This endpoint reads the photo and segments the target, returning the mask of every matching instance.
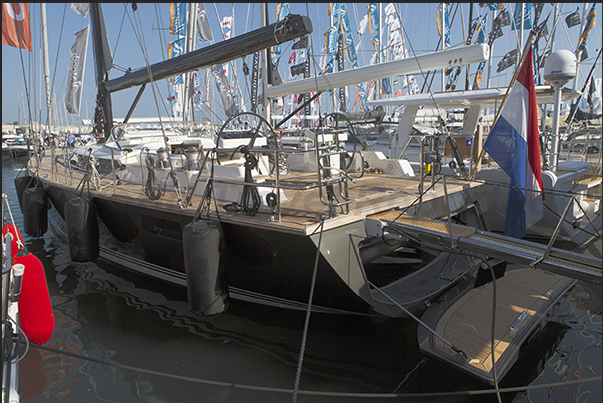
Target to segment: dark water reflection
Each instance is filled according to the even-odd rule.
[[[26,245],[44,264],[55,317],[55,330],[46,347],[127,366],[117,367],[31,347],[21,366],[21,393],[25,402],[292,402],[290,393],[251,390],[219,385],[209,385],[173,377],[184,377],[258,387],[293,390],[306,313],[265,307],[234,300],[226,313],[212,317],[198,317],[189,312],[185,289],[119,271],[103,263],[74,263],[70,261],[66,241],[50,229],[47,234],[37,239],[25,236]],[[372,318],[315,314],[311,317],[300,383],[300,390],[351,393],[423,393],[491,389],[485,385],[419,352],[416,337],[417,324],[410,320],[376,320]],[[554,321],[546,327],[537,349],[532,347],[501,383],[501,387],[544,384],[601,375],[601,288],[580,282],[568,295]],[[539,402],[546,401],[601,401],[601,382],[592,382],[558,388],[547,388],[518,393],[503,394],[503,401]],[[23,160],[15,162],[3,160],[3,193],[7,193],[18,226],[22,225],[22,216],[14,193],[13,180]],[[493,394],[428,399],[423,397],[408,398],[404,401],[472,402],[497,401]],[[309,396],[299,394],[298,402],[384,401],[392,399]]]

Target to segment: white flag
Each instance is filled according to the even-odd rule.
[[[362,19],[359,24],[358,33],[360,36],[364,35],[364,33],[368,25],[368,15],[365,15]]]
[[[228,29],[232,29],[232,16],[224,16],[221,23],[222,24],[222,28]]]
[[[90,8],[90,3],[71,3],[71,9],[76,13],[82,17],[86,17],[87,14]]]
[[[393,3],[388,3],[390,4],[386,5],[384,10],[387,17],[395,13],[396,12],[395,5],[394,7]]]

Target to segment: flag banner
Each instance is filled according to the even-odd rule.
[[[497,73],[499,73],[512,66],[513,65],[517,62],[517,49],[512,49],[514,50],[509,51],[499,62],[497,66]]]
[[[382,94],[390,94],[392,93],[392,89],[391,82],[389,77],[388,77],[381,80],[382,84],[381,88],[382,92]]]
[[[203,3],[197,3],[197,8],[198,12],[197,14],[196,25],[198,37],[199,42],[204,42],[213,41],[213,35],[205,8]]]
[[[231,31],[226,31],[224,34],[224,40],[227,40],[231,38]]]
[[[103,55],[103,59],[101,62],[100,72],[96,72],[103,77],[113,66],[113,59],[105,26],[103,13],[100,2],[99,4],[96,4],[97,8],[100,29],[99,30],[98,36],[101,40],[101,44],[102,52],[99,52]],[[92,32],[93,36],[94,38],[94,32]]]
[[[289,3],[278,3],[276,12],[277,18],[276,17],[277,22],[283,20],[289,13]],[[278,55],[282,54],[282,46],[283,45],[279,44],[272,48],[272,53]],[[278,59],[277,59],[274,65],[278,67]]]
[[[186,3],[169,3],[170,7],[170,22],[169,33],[174,35],[185,36],[186,34]]]
[[[239,112],[236,104],[234,100],[234,96],[228,84],[228,80],[224,72],[227,65],[217,65],[212,67],[212,72],[214,76],[214,80],[216,83],[222,104],[227,117],[230,117],[235,115]]]
[[[375,52],[371,57],[370,61],[369,62],[370,65],[376,64],[378,61],[378,59],[379,57],[377,52]]]
[[[389,17],[396,13],[395,6],[394,7],[393,3],[389,3],[385,6],[384,10],[387,18],[388,17]]]
[[[297,52],[293,52],[290,56],[288,60],[289,65],[297,63]]]
[[[183,117],[183,106],[182,87],[183,86],[179,85],[172,86],[172,91],[170,95],[167,99],[172,105],[172,117]]]
[[[566,24],[568,28],[572,28],[572,27],[580,24],[580,19],[579,8],[577,8],[576,11],[568,15],[565,19]]]
[[[32,51],[30,20],[29,15],[29,8],[27,3],[2,3],[2,43],[16,48],[20,48],[25,50]]]
[[[438,7],[438,12],[436,17],[436,21],[439,35],[442,39],[444,44],[444,48],[447,49],[451,47],[450,32],[449,18],[448,7],[444,7],[444,10],[442,10],[442,3]],[[443,18],[441,17],[443,13]]]
[[[86,16],[89,11],[90,7],[90,3],[71,3],[71,8],[74,12],[82,17],[86,17]]]
[[[321,58],[319,66],[323,72],[322,71],[321,75],[327,74],[333,72],[333,66],[334,62],[333,61],[333,57],[325,54],[321,56]]]
[[[504,3],[479,3],[480,7],[487,7],[492,11],[500,10],[504,9]]]
[[[68,112],[72,114],[79,114],[80,110],[81,99],[84,73],[85,61],[87,49],[89,25],[85,27],[85,28],[75,34],[76,39],[74,44],[71,48],[71,59],[69,65],[65,98],[65,105]]]
[[[486,31],[487,14],[486,14],[482,17],[481,17],[476,28],[477,31],[476,40],[475,44],[486,43],[486,36],[485,29]]]
[[[530,48],[507,100],[499,117],[487,138],[484,148],[496,162],[510,177],[510,183],[505,226],[505,235],[520,238],[524,237],[528,228],[543,217],[543,202],[539,138],[537,102],[535,92],[534,76],[532,60],[533,54]]]
[[[495,19],[500,25],[500,27],[505,27],[511,25],[511,20],[509,12],[506,10],[502,10]]]
[[[168,59],[174,58],[181,55],[185,53],[185,37],[181,37],[180,39],[168,42]],[[182,75],[177,75],[172,78],[171,82],[175,85],[183,83]]]
[[[540,36],[547,37],[548,37],[549,33],[548,28],[548,16],[536,29],[536,31],[540,33]]]
[[[201,84],[199,77],[200,72],[196,71],[194,73],[193,102],[194,105],[197,110],[201,110],[206,101],[205,98],[205,92],[206,94],[205,87],[206,83]],[[206,77],[205,73],[203,73],[203,77]]]
[[[389,28],[390,34],[397,31],[401,31],[401,27],[398,17],[397,19],[397,14],[391,14],[389,19],[389,23],[387,24]]]
[[[489,41],[493,41],[503,36],[503,32],[500,24],[496,24],[496,21],[495,24],[489,36]]]
[[[367,95],[367,99],[374,99],[375,89],[375,80],[371,81],[369,86]]]
[[[354,68],[358,67],[358,59],[351,34],[348,34],[344,43],[346,56],[349,62],[352,63],[352,67]]]
[[[369,31],[371,34],[379,31],[378,7],[377,3],[371,3],[367,6],[368,8],[368,10],[367,10],[369,18]]]
[[[342,25],[343,31],[343,32],[347,34],[351,34],[351,27],[345,3],[341,3],[340,10],[340,24]]]
[[[596,16],[596,4],[598,4],[594,2],[587,16],[586,20],[586,24],[582,33],[575,53],[578,54],[578,53],[586,50],[586,42],[590,31],[593,27],[595,22]]]
[[[273,100],[273,109],[276,111],[284,108],[284,99],[281,97],[280,97]]]
[[[322,72],[320,75],[330,74],[333,73],[334,69],[334,64],[335,58],[329,55],[322,55],[320,65]],[[325,91],[325,93],[330,93],[333,91],[330,89]]]
[[[297,42],[293,44],[292,48],[293,50],[300,49],[304,49],[308,47],[308,36],[304,36]]]
[[[284,19],[289,13],[289,3],[279,3],[278,2],[276,11],[277,21],[280,21]]]
[[[223,29],[232,29],[232,16],[224,16],[222,20],[221,25]]]
[[[512,30],[516,30],[517,28],[522,26],[521,20],[522,8],[523,4],[523,18],[524,16],[523,23],[523,29],[531,29],[532,27],[531,7],[531,3],[517,3],[515,6],[514,18],[512,26]]]
[[[331,26],[338,26],[339,24],[341,12],[341,7],[342,3],[331,3],[331,7],[330,11],[333,18],[333,25]]]
[[[398,46],[402,44],[402,37],[400,29],[393,31],[390,34],[390,38],[388,44],[388,46],[394,48],[392,47]],[[394,51],[395,53],[395,48]]]
[[[300,64],[290,66],[290,69],[291,77],[294,77],[298,75],[303,75],[306,65],[307,62],[301,62],[303,63],[298,63]]]
[[[228,81],[224,73],[224,67],[221,65],[215,65],[212,67],[212,71],[215,80],[216,86],[220,94],[220,97],[227,117],[231,117],[238,113],[237,107],[234,101],[234,97],[230,88],[228,84]]]
[[[389,40],[388,45],[392,50],[393,56],[393,60],[399,60],[408,57],[408,54],[402,32],[400,18],[393,3],[389,3],[385,8],[387,16],[386,20],[389,32]],[[414,75],[406,75],[402,77],[402,88],[408,89],[408,94],[418,94],[420,91]],[[388,83],[387,83],[382,87],[389,95],[393,90],[390,84],[388,89]]]
[[[419,94],[421,91],[414,75],[409,75],[408,78],[409,84],[408,82],[409,90],[409,94],[414,95]]]
[[[375,50],[378,51],[379,47],[379,39],[378,35],[375,35],[374,37],[370,39],[371,45],[372,43],[375,48]]]
[[[534,19],[533,23],[534,27],[538,22],[544,6],[544,3],[534,3]]]
[[[326,49],[325,53],[332,56],[336,55],[337,51],[337,44],[338,28],[334,27],[331,27],[327,33],[327,38]]]
[[[590,81],[588,90],[587,91],[587,103],[590,109],[593,114],[597,106],[596,100],[601,98],[600,91],[600,85],[597,91],[597,82],[600,84],[601,79],[596,80],[593,76]]]
[[[348,11],[345,6],[345,3],[335,3],[338,4],[339,22],[343,31],[344,34],[348,34],[352,33],[352,30],[348,16]]]
[[[359,24],[359,27],[357,32],[359,36],[363,36],[365,32],[368,25],[368,15],[364,15],[362,19]]]
[[[474,90],[479,89],[483,78],[482,76],[483,72],[483,68],[485,64],[484,62],[480,62],[476,73],[474,84],[472,88]]]

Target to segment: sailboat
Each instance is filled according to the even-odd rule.
[[[426,115],[426,110],[433,110],[435,116],[444,116],[447,110],[464,110],[462,126],[457,129],[447,128],[450,133],[449,138],[454,141],[465,162],[460,164],[449,142],[443,139],[436,153],[445,174],[467,175],[485,182],[485,197],[490,208],[484,219],[489,230],[500,233],[504,232],[509,178],[499,167],[491,164],[488,155],[483,153],[482,146],[493,123],[485,112],[499,107],[505,98],[506,88],[484,88],[426,94],[408,95],[367,102],[369,106],[404,108],[394,129],[393,139],[389,144],[390,158],[401,158],[408,159],[416,172],[421,169],[421,139],[431,132],[417,126],[419,111]],[[530,238],[549,241],[560,217],[564,217],[558,228],[558,238],[581,246],[600,239],[601,229],[600,195],[601,191],[601,161],[595,157],[587,161],[586,155],[570,154],[566,142],[565,150],[558,144],[543,152],[544,189],[546,194],[544,217],[527,230]],[[537,103],[541,105],[553,105],[555,101],[555,87],[548,83],[536,86]],[[581,91],[561,86],[559,102],[570,103],[581,96]],[[543,133],[543,147],[551,143],[550,134]],[[596,127],[568,137],[574,138],[597,130]],[[600,137],[590,135],[587,140],[597,142]],[[432,129],[443,138],[442,131]],[[501,20],[502,12],[492,25]],[[552,161],[552,154],[561,156]],[[595,59],[591,75],[596,64]],[[585,80],[590,81],[590,74]]]
[[[225,311],[234,298],[277,307],[323,313],[399,318],[417,317],[450,292],[463,294],[505,276],[506,263],[534,264],[536,268],[600,282],[600,259],[577,258],[575,254],[483,231],[484,208],[481,184],[470,184],[453,177],[437,177],[433,172],[416,175],[405,162],[383,160],[380,155],[347,150],[347,130],[324,125],[299,129],[296,142],[285,142],[269,117],[244,111],[227,119],[203,147],[182,143],[181,153],[165,145],[166,131],[191,133],[182,127],[171,128],[160,121],[155,129],[159,141],[139,143],[116,153],[89,155],[78,170],[67,160],[30,162],[30,174],[42,183],[52,206],[52,222],[66,233],[72,261],[104,260],[122,268],[185,287],[192,312],[211,316]],[[308,17],[290,14],[279,21],[213,45],[109,79],[102,68],[98,80],[105,138],[119,143],[119,125],[113,125],[110,95],[122,89],[148,85],[169,76],[227,62],[312,33],[312,24]],[[364,81],[367,73],[377,77],[414,72],[418,67],[434,69],[487,59],[489,48],[482,44],[370,66],[311,79],[314,89],[307,90],[308,80],[265,86],[263,99],[294,93],[307,93]],[[102,12],[100,4],[91,4],[96,60],[103,60]],[[556,302],[575,280],[564,278],[552,290],[549,283],[537,281],[539,292]],[[522,322],[521,334],[530,334],[542,320],[542,310]],[[251,123],[246,130],[232,130],[240,118]],[[47,208],[45,203],[30,208]],[[187,160],[187,152],[197,153]]]

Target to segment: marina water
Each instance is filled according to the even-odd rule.
[[[51,227],[40,239],[24,235],[26,248],[38,257],[44,265],[55,317],[55,331],[43,348],[31,346],[20,364],[21,400],[28,402],[292,402],[306,313],[262,306],[234,300],[225,314],[200,318],[189,311],[185,289],[127,273],[103,263],[75,263],[70,261],[66,240]],[[391,401],[389,394],[407,395],[403,400],[413,402],[496,402],[497,398],[490,387],[419,352],[416,336],[417,324],[412,320],[377,319],[357,316],[311,314],[296,402]],[[600,286],[579,282],[564,299],[558,312],[499,385],[500,389],[530,385],[530,390],[501,393],[503,402],[601,402],[601,381],[535,388],[540,385],[600,377],[602,373],[602,291]],[[23,220],[12,181],[27,160],[2,158],[2,190],[8,197],[17,226],[22,228]],[[452,395],[432,397],[428,394],[447,392]],[[600,245],[593,253],[601,253]]]

